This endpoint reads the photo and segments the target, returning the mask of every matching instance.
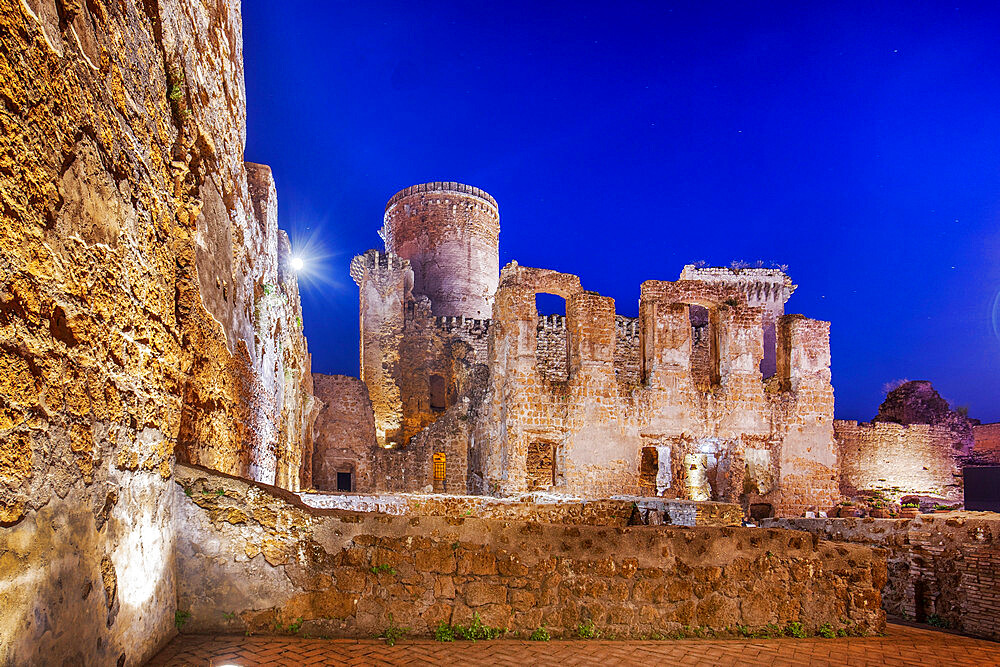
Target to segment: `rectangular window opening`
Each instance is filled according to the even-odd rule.
[[[526,461],[527,483],[528,491],[544,490],[551,489],[555,484],[555,446],[551,443],[543,443],[535,442],[529,444]]]
[[[337,472],[337,490],[344,492],[351,492],[353,488],[352,472],[347,471],[345,472]]]
[[[429,381],[430,393],[429,401],[431,410],[440,411],[446,409],[447,405],[447,389],[445,379],[440,375],[432,374]]]
[[[658,459],[658,453],[656,447],[644,447],[641,452],[640,471],[639,478],[640,494],[648,496],[652,496],[659,495],[656,493],[657,481],[657,475],[659,470]]]

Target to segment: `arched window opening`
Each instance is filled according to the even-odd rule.
[[[447,408],[447,386],[445,380],[442,376],[433,373],[430,377],[429,387],[430,391],[430,409],[437,411],[441,411]]]

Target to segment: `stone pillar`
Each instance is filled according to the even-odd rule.
[[[837,451],[833,430],[834,399],[830,368],[829,323],[806,318],[800,315],[786,315],[779,318],[777,367],[783,388],[790,392],[780,459],[781,514],[798,516],[808,509],[827,510],[839,500]]]
[[[406,444],[402,441],[403,408],[400,387],[401,381],[400,350],[404,327],[404,310],[412,283],[412,274],[408,262],[392,255],[371,250],[364,255],[355,257],[351,266],[351,274],[360,289],[360,377],[368,388],[375,418],[376,439],[379,445],[385,447],[398,447]]]
[[[640,303],[642,374],[646,384],[652,388],[666,388],[691,383],[691,358],[692,334],[687,304],[666,302],[647,292],[648,281],[643,285]]]

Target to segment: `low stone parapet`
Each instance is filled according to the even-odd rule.
[[[437,494],[332,494],[300,493],[299,497],[308,506],[321,509],[335,509],[388,514],[398,516],[423,516],[468,517],[505,521],[532,521],[542,523],[577,525],[625,526],[638,524],[692,526],[735,526],[741,524],[743,513],[740,505],[708,501],[694,501],[649,497],[621,497],[590,499],[544,493],[507,498]]]
[[[880,632],[885,626],[879,591],[885,583],[885,558],[867,546],[824,542],[796,531],[739,527],[605,526],[543,524],[535,521],[486,519],[460,516],[400,516],[311,508],[290,492],[200,469],[177,466],[174,513],[177,529],[178,613],[187,619],[184,632],[297,632],[316,636],[371,637],[393,624],[408,628],[411,635],[430,635],[439,622],[468,624],[477,615],[484,624],[524,635],[544,625],[553,636],[574,636],[580,624],[592,623],[600,631],[623,638],[682,631],[685,627],[719,631],[740,626],[753,629],[798,622],[813,632],[825,624],[861,633]]]

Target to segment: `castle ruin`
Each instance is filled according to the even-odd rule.
[[[796,287],[782,270],[684,267],[678,281],[648,280],[642,284],[638,318],[618,315],[613,299],[584,289],[579,276],[511,263],[499,269],[499,211],[496,201],[481,189],[453,182],[436,182],[407,187],[388,200],[381,232],[385,251],[371,250],[353,259],[350,273],[359,287],[361,384],[344,378],[316,383],[328,419],[355,424],[350,442],[316,428],[313,479],[319,488],[361,491],[428,491],[509,496],[536,490],[590,497],[624,495],[738,502],[762,515],[801,513],[830,507],[839,499],[828,323],[784,313],[784,305]],[[560,296],[566,303],[565,316],[536,312],[536,294]],[[370,399],[370,412],[360,408],[365,388]],[[367,420],[374,424],[374,441],[363,431]],[[322,392],[323,382],[337,384],[338,392]]]

